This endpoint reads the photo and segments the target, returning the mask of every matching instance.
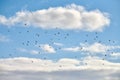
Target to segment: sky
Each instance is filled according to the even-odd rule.
[[[16,1],[10,0],[0,0],[0,79],[5,80],[27,80],[25,79],[34,80],[119,80],[120,78],[120,36],[119,38],[120,30],[120,19],[119,15],[120,13],[119,4],[120,0],[91,0],[93,1],[87,0],[14,0]]]

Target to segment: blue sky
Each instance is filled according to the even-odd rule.
[[[92,58],[99,62],[104,64],[105,63],[100,61],[104,59],[107,66],[106,67],[111,67],[113,63],[117,69],[120,65],[120,36],[119,38],[120,30],[120,19],[119,15],[120,13],[119,4],[120,0],[91,0],[93,1],[87,0],[14,0],[16,1],[10,0],[0,0],[0,55],[0,59],[3,63],[7,64],[11,63],[12,64],[9,60],[10,59],[14,61],[17,59],[21,61],[20,64],[23,65],[22,61],[25,60],[25,61],[33,59],[33,61],[36,60],[51,60],[52,62],[57,61],[59,61],[55,63],[61,64],[60,61],[65,59],[65,62],[67,62],[66,59],[79,61],[83,63],[88,60],[92,61]],[[105,75],[102,76],[106,77],[102,80],[109,80],[113,79],[118,80],[120,77],[112,77],[108,79]],[[88,79],[82,78],[81,79],[89,80],[89,77]],[[15,69],[19,70],[19,66]],[[75,69],[76,71],[77,67],[77,65],[73,70]],[[91,77],[92,80],[97,79]],[[14,62],[13,65],[17,66]],[[117,72],[114,74],[119,75]],[[8,60],[8,63],[4,61]],[[92,69],[94,65],[90,67]],[[87,76],[88,74],[91,71],[88,71]],[[44,79],[46,80],[50,80],[51,79]],[[99,70],[98,68],[99,73],[101,73]],[[51,80],[56,80],[57,79],[53,79]],[[63,63],[63,65],[65,64],[67,63]],[[50,65],[47,67],[51,67]],[[108,72],[106,71],[106,73],[110,73]],[[3,75],[2,78],[4,79]],[[89,61],[88,64],[89,66]]]

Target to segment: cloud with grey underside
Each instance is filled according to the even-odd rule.
[[[109,26],[110,22],[110,19],[108,13],[100,11],[99,9],[93,10],[89,10],[91,11],[86,10],[85,7],[79,5],[73,4],[69,4],[71,5],[68,5],[64,7],[61,6],[57,7],[51,7],[47,9],[43,9],[34,11],[23,11],[15,12],[17,13],[13,16],[7,18],[5,15],[0,15],[0,24],[3,25],[9,26],[13,26],[17,24],[25,24],[26,26],[30,26],[46,29],[55,29],[55,28],[67,30],[78,30],[91,31],[89,32],[94,31],[103,31],[104,28],[108,26]]]
[[[77,70],[61,71],[47,72],[43,72],[39,71],[41,72],[37,71],[39,72],[27,71],[7,71],[3,73],[0,72],[0,76],[1,80],[27,80],[25,79],[30,80],[62,80],[60,79],[65,80],[119,80],[120,78],[120,69],[119,71],[103,70],[91,70],[87,69],[89,70]]]
[[[3,80],[37,80],[71,80],[105,80],[119,80],[120,78],[120,63],[116,63],[105,60],[102,60],[96,57],[87,57],[82,60],[72,59],[67,58],[63,58],[55,62],[56,61],[49,60],[45,60],[32,58],[20,57],[16,57],[18,58],[14,58],[0,59],[0,79]],[[87,66],[86,64],[87,62]],[[104,62],[104,66],[103,64]]]

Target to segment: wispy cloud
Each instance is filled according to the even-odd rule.
[[[3,15],[0,15],[0,24],[5,25],[11,26],[16,24],[19,23],[30,25],[37,27],[43,28],[46,29],[55,29],[56,27],[60,29],[65,29],[76,30],[93,31],[102,31],[105,26],[108,26],[110,23],[110,19],[108,17],[107,13],[102,12],[99,10],[98,9],[96,10],[87,11],[83,6],[81,6],[74,4],[70,4],[72,5],[68,5],[65,7],[51,7],[47,9],[44,9],[31,12],[29,11],[21,11],[16,13],[16,15],[11,17],[7,18]]]
[[[28,50],[24,48],[18,48],[19,51],[25,53],[35,54],[39,54],[39,51],[35,50]]]
[[[53,44],[57,46],[63,46],[63,44],[62,43],[54,42]]]
[[[75,47],[63,48],[63,50],[67,51],[71,51],[76,52],[80,51],[94,53],[105,53],[109,50],[118,49],[120,49],[120,46],[115,46],[107,45],[96,42],[92,44],[85,44],[81,43],[80,46]]]
[[[41,44],[41,49],[46,52],[49,53],[55,53],[56,52],[54,48],[48,44]]]
[[[0,34],[0,42],[7,42],[11,40],[6,36],[1,34]]]

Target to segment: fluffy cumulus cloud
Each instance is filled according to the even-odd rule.
[[[54,48],[48,44],[42,44],[41,47],[42,50],[48,53],[55,53],[56,52]]]
[[[76,52],[80,51],[94,53],[105,53],[109,50],[120,49],[120,46],[115,46],[107,45],[96,42],[92,44],[85,44],[81,43],[80,46],[75,47],[63,48],[63,50],[67,51],[71,51]]]
[[[47,29],[52,29],[56,28],[63,29],[76,30],[93,31],[102,31],[104,27],[108,26],[110,24],[110,20],[107,13],[103,12],[102,12],[99,10],[98,9],[96,10],[87,11],[83,6],[76,5],[74,4],[70,4],[72,5],[68,5],[65,7],[51,7],[47,9],[45,9],[29,12],[31,11],[22,11],[15,13],[17,14],[11,17],[7,18],[3,15],[0,15],[0,24],[10,26],[12,26],[18,23],[27,24],[28,26],[31,25],[33,26],[42,28]]]
[[[115,63],[104,60],[100,60],[99,58],[93,58],[89,57],[82,59],[84,60],[80,60],[65,58],[61,59],[57,61],[56,62],[51,60],[45,60],[32,58],[20,57],[18,58],[12,58],[4,59],[0,59],[0,79],[3,80],[27,80],[25,79],[34,80],[68,80],[102,80],[119,80],[120,78],[120,63]],[[101,65],[104,63],[106,65]],[[87,65],[85,64],[87,61]]]

